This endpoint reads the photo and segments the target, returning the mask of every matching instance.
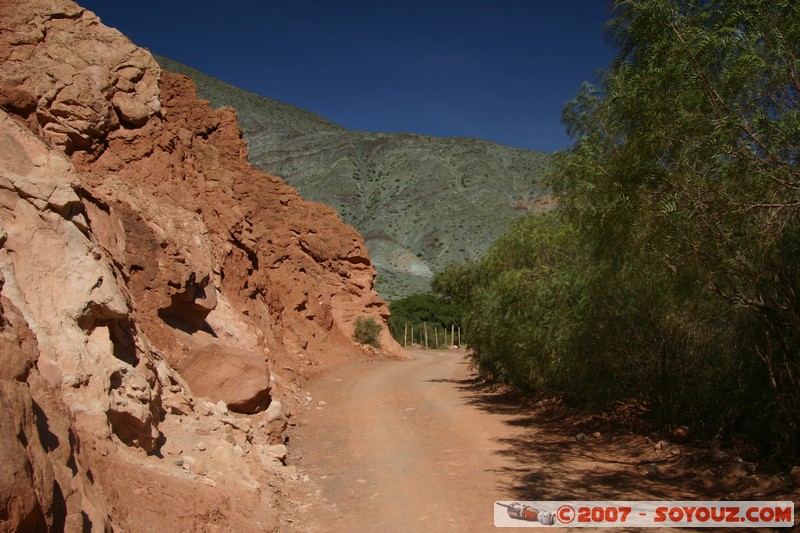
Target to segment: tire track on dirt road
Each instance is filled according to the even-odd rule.
[[[300,417],[302,423],[293,434],[292,449],[304,457],[299,465],[317,488],[312,497],[314,509],[325,509],[315,520],[306,512],[298,530],[323,532],[354,531],[406,532],[419,531],[492,531],[493,501],[514,498],[500,473],[511,466],[510,458],[501,454],[507,446],[498,440],[498,436],[513,436],[514,429],[505,423],[509,417],[491,415],[469,404],[469,398],[462,388],[470,379],[469,369],[461,351],[438,351],[414,350],[410,361],[381,361],[347,364],[308,386],[315,406]]]

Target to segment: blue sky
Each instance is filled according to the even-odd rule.
[[[104,23],[125,33],[134,43],[255,93],[305,108],[350,129],[482,138],[512,146],[551,151],[570,145],[560,118],[561,109],[582,83],[610,63],[614,53],[602,33],[608,10],[605,0],[466,0],[346,1],[301,0],[155,1],[78,0],[80,4],[98,14]]]

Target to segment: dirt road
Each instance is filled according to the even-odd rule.
[[[655,480],[647,474],[648,462],[671,457],[667,450],[654,451],[652,443],[642,436],[620,432],[610,437],[587,426],[585,438],[575,439],[581,425],[565,425],[556,417],[546,418],[477,383],[463,359],[463,352],[412,350],[413,360],[349,363],[308,386],[312,406],[300,416],[300,423],[293,433],[290,448],[296,464],[309,479],[302,487],[302,504],[296,511],[292,530],[308,532],[468,532],[501,531],[493,528],[493,502],[497,500],[583,500],[696,499],[702,496],[687,483],[692,476],[666,473]],[[688,457],[691,451],[683,448],[681,457]]]
[[[316,526],[316,531],[373,531],[390,532],[435,531],[492,531],[492,507],[495,500],[519,497],[503,471],[513,467],[513,459],[504,454],[509,447],[499,437],[514,437],[505,416],[492,416],[469,404],[469,398],[461,388],[469,379],[469,372],[461,351],[412,351],[412,361],[383,361],[347,365],[310,386],[313,408],[303,416],[304,423],[295,431],[293,445],[304,456],[300,466],[318,486],[320,499],[327,499],[330,508],[314,523],[304,524],[303,530]]]

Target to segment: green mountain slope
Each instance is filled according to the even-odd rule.
[[[432,274],[450,262],[478,258],[497,237],[505,232],[512,220],[523,214],[541,212],[550,208],[552,202],[542,181],[549,157],[546,153],[508,147],[482,140],[462,138],[441,138],[414,134],[349,131],[310,112],[247,92],[168,59],[156,56],[163,69],[189,75],[197,85],[199,95],[211,101],[213,105],[234,107],[249,145],[251,163],[269,173],[281,176],[298,190],[303,197],[333,206],[344,220],[358,229],[364,236],[379,274],[376,287],[382,296],[391,299],[427,290]]]

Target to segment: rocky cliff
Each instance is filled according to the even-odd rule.
[[[256,167],[283,177],[305,197],[334,207],[344,220],[355,227],[364,235],[373,263],[378,271],[376,289],[386,298],[398,298],[417,292],[428,292],[432,276],[450,263],[479,259],[494,240],[507,232],[512,222],[522,216],[540,213],[552,209],[554,201],[544,182],[550,156],[542,152],[513,148],[478,139],[434,137],[414,134],[350,131],[308,111],[245,91],[167,58],[154,56],[164,70],[187,74],[197,82],[198,92],[215,106],[228,106],[236,109],[249,147],[249,160]]]
[[[307,370],[360,350],[350,339],[355,319],[364,315],[384,322],[389,311],[373,290],[374,271],[362,238],[328,207],[305,201],[281,180],[250,168],[234,110],[214,110],[196,97],[193,83],[185,76],[162,72],[152,57],[91,13],[66,0],[5,0],[0,3],[0,281],[0,395],[5,412],[0,428],[0,531],[77,530],[109,531],[272,530],[281,524],[280,480],[298,477],[286,464],[285,433],[294,405],[303,400],[297,385]],[[385,352],[400,353],[385,330],[382,339]]]

